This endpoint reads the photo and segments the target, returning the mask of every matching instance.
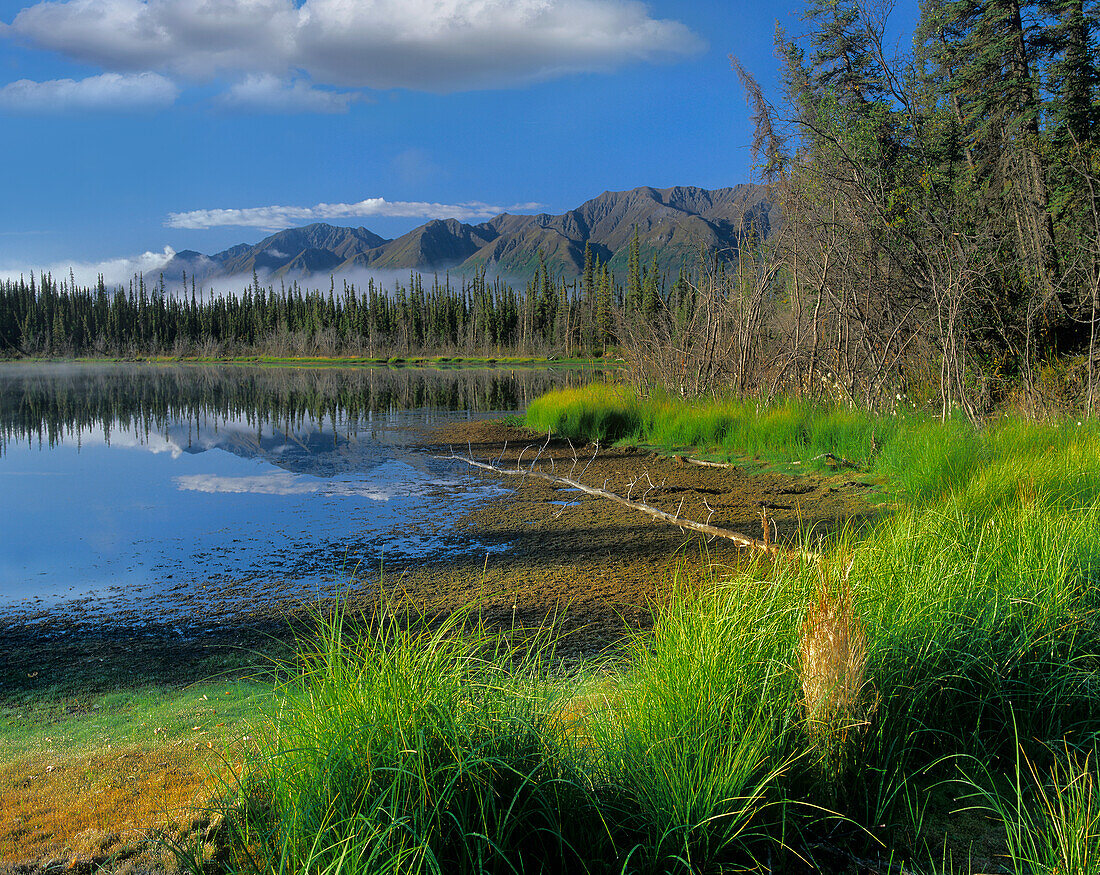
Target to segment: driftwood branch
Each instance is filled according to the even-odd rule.
[[[737,467],[735,464],[717,462],[689,457],[681,455],[677,455],[673,457],[682,464],[691,464],[699,466],[727,469]]]
[[[663,511],[650,505],[621,496],[606,489],[590,486],[570,478],[545,473],[532,467],[502,468],[490,463],[480,462],[470,457],[456,455],[452,453],[451,459],[463,462],[471,466],[500,475],[534,477],[556,485],[578,490],[587,494],[607,499],[683,529],[689,529],[706,535],[731,541],[739,546],[771,554],[781,554],[789,551],[779,546],[735,532],[731,530],[711,525],[707,523],[702,523]]]
[[[859,465],[851,460],[826,452],[805,461],[796,460],[791,462],[792,465],[808,464],[823,459],[833,463],[836,467],[858,469]],[[672,457],[682,464],[690,464],[700,466],[718,468],[733,468],[738,466],[734,463],[724,463],[694,458],[680,455]]]

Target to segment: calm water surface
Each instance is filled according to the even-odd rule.
[[[485,547],[453,531],[455,518],[507,488],[434,457],[423,446],[423,427],[519,411],[534,397],[554,386],[587,381],[579,372],[524,369],[449,370],[370,368],[296,368],[128,365],[35,365],[0,366],[0,617],[45,617],[63,612],[106,621],[126,610],[187,617],[200,598],[226,612],[264,598],[306,598],[314,592],[329,593],[352,572],[377,578],[378,568],[451,553],[485,553]]]

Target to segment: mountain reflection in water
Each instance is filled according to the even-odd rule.
[[[333,591],[352,572],[374,578],[383,556],[388,567],[425,557],[486,551],[454,531],[455,518],[506,487],[455,468],[421,448],[424,427],[517,411],[548,388],[589,382],[591,374],[541,369],[295,368],[231,366],[63,365],[0,365],[0,507],[8,524],[0,528],[0,615],[46,617],[67,611],[100,622],[144,612],[188,622],[198,597],[222,614],[245,609],[256,600],[308,598],[312,593]]]

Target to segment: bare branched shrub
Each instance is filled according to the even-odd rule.
[[[781,310],[780,251],[773,245],[764,243],[757,219],[746,213],[740,217],[736,248],[731,252],[720,252],[717,259],[700,256],[695,280],[682,280],[655,301],[652,313],[639,310],[620,314],[616,332],[620,341],[620,350],[628,366],[629,380],[644,394],[661,387],[690,398],[718,391],[732,391],[740,395],[763,390],[774,381],[775,362],[783,358],[775,323]]]
[[[866,632],[853,610],[851,593],[848,583],[849,566],[836,586],[831,586],[826,575],[822,574],[815,599],[809,609],[801,631],[799,671],[802,689],[806,731],[813,745],[817,748],[826,778],[842,783],[858,760],[859,750],[877,703],[867,677],[868,650]]]

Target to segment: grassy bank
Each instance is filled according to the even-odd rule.
[[[642,398],[623,386],[596,384],[550,392],[530,403],[525,424],[539,431],[549,430],[576,441],[631,442],[674,453],[687,450],[704,457],[728,460],[753,460],[827,470],[839,463],[874,476],[910,504],[928,504],[952,495],[979,513],[986,504],[999,505],[1028,494],[1053,503],[1084,505],[1100,494],[1100,423],[1094,420],[1039,423],[1008,416],[989,421],[980,430],[960,419],[941,422],[900,407],[893,415],[879,415],[849,407],[814,405],[800,400],[783,400],[767,406],[747,399],[687,400],[657,397]]]
[[[704,579],[680,579],[649,632],[635,635],[621,659],[565,676],[555,671],[550,633],[521,648],[457,616],[445,628],[348,629],[335,617],[317,639],[304,640],[265,750],[252,762],[247,791],[231,808],[233,859],[247,871],[593,872],[832,871],[985,871],[1095,873],[1100,865],[1100,800],[1096,745],[1100,721],[1100,594],[1095,586],[1100,552],[1100,435],[1093,424],[996,422],[979,432],[966,425],[781,404],[763,411],[738,401],[706,405],[640,400],[621,390],[592,389],[546,396],[530,408],[528,424],[581,439],[618,439],[804,464],[826,452],[881,477],[899,501],[897,512],[864,534],[834,537],[819,559],[785,558]]]
[[[862,465],[866,465],[880,445],[891,440],[897,429],[897,418],[877,416],[847,408],[827,408],[794,399],[765,407],[749,399],[687,400],[654,396],[642,398],[624,385],[593,384],[587,387],[551,392],[531,402],[527,412],[527,425],[542,432],[548,429],[574,440],[628,441],[670,450],[697,449],[716,458],[733,459],[761,457],[774,461],[807,460],[826,452]]]
[[[81,871],[134,867],[142,871],[156,871],[170,851],[151,839],[150,830],[176,835],[202,835],[205,809],[223,781],[255,751],[254,730],[271,704],[270,654],[284,652],[270,635],[241,632],[184,639],[172,630],[161,636],[152,626],[135,634],[58,626],[7,627],[0,674],[0,871],[34,871],[54,865]]]

